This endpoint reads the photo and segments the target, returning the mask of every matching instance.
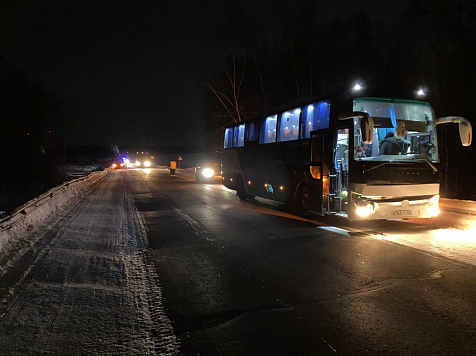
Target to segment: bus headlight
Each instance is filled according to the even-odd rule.
[[[205,168],[204,170],[203,168],[202,175],[206,178],[210,178],[214,175],[214,171],[213,170],[209,168]]]
[[[141,164],[141,162],[140,161],[136,161],[135,164],[135,166],[139,167]]]
[[[428,214],[430,217],[434,217],[438,216],[440,211],[438,206],[430,206],[428,209]]]
[[[435,217],[439,215],[440,211],[438,204],[439,204],[439,200],[440,196],[439,195],[435,195],[430,199],[427,214],[428,212],[429,217]]]
[[[357,207],[356,212],[360,217],[367,217],[373,213],[374,211],[374,207],[370,204],[366,204],[368,205]]]
[[[151,164],[150,161],[145,161],[144,164],[145,167],[150,167]]]

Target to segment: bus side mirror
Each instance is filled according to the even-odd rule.
[[[369,144],[372,143],[373,139],[374,123],[373,118],[366,112],[355,111],[353,112],[345,113],[338,116],[338,120],[343,120],[352,119],[356,117],[361,118],[361,125],[362,141]]]
[[[470,146],[472,142],[472,126],[470,122],[463,117],[451,116],[441,117],[436,120],[436,124],[451,123],[458,123],[459,127],[459,132],[462,146]]]

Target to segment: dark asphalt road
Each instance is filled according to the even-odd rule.
[[[241,203],[233,193],[222,189],[220,185],[202,184],[181,179],[170,181],[166,170],[137,171],[117,173],[126,175],[137,207],[145,219],[149,244],[148,258],[154,263],[162,287],[165,308],[181,346],[181,353],[188,355],[476,355],[476,277],[474,266],[393,243],[371,238],[362,233],[346,234],[323,229],[315,224],[259,203]],[[378,231],[385,222],[366,226],[371,231]]]

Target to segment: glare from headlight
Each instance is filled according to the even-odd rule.
[[[144,164],[145,167],[150,167],[151,164],[150,161],[145,161]]]
[[[430,206],[428,209],[428,215],[431,217],[435,217],[439,215],[440,211],[438,206]]]
[[[141,162],[140,161],[136,161],[135,164],[135,166],[139,167],[141,164]]]
[[[371,204],[367,204],[366,206],[361,207],[357,207],[356,212],[360,217],[367,217],[371,214],[373,213],[373,208]]]
[[[439,202],[439,200],[440,196],[438,195],[433,196],[430,200],[430,203],[434,204],[438,204]]]
[[[202,175],[206,178],[210,178],[214,175],[214,171],[213,170],[209,168],[205,168],[204,170],[203,168]]]

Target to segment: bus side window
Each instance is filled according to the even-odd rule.
[[[297,140],[299,137],[299,122],[301,111],[300,107],[295,109],[290,110],[283,113],[280,117],[280,121],[278,138],[278,142]]]
[[[302,119],[301,138],[305,139],[310,137],[310,132],[320,129],[324,129],[329,127],[330,108],[331,100],[325,100],[320,102],[319,102],[308,105],[303,108]]]
[[[233,147],[243,147],[244,145],[245,125],[246,124],[242,124],[234,127],[234,132]]]
[[[232,148],[233,146],[233,128],[227,128],[226,130],[225,128],[224,143],[224,148]]]
[[[262,144],[272,143],[276,142],[277,115],[273,115],[266,118],[262,119],[261,125],[261,129],[259,143]]]
[[[246,133],[245,138],[246,142],[259,140],[258,139],[259,127],[259,121],[252,121],[254,122],[247,123],[246,126]]]

